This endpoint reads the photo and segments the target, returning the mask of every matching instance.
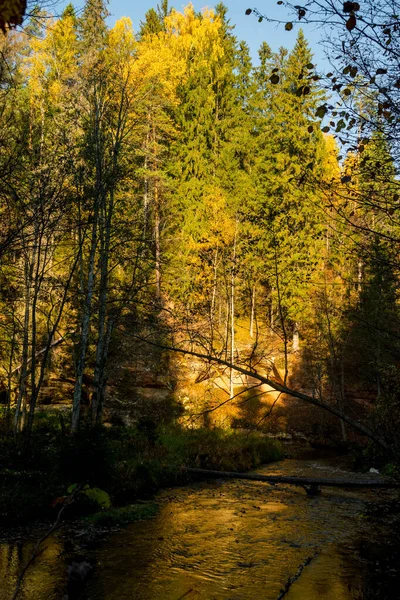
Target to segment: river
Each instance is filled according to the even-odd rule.
[[[398,539],[388,520],[368,517],[367,513],[394,499],[394,492],[378,490],[349,490],[338,488],[324,488],[321,495],[310,497],[299,487],[234,480],[215,480],[162,491],[157,497],[161,509],[155,518],[135,523],[121,530],[112,532],[94,548],[85,546],[85,541],[61,532],[46,541],[44,550],[28,572],[20,596],[21,600],[61,600],[64,594],[67,563],[77,553],[95,567],[80,598],[84,600],[260,600],[277,600],[286,587],[285,600],[332,600],[367,599],[398,600],[400,593]],[[342,457],[309,457],[286,460],[258,469],[258,473],[321,477],[366,478],[349,472],[347,460]],[[0,544],[0,600],[10,600],[16,574],[31,550],[33,542],[21,540]]]

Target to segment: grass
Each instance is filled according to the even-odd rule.
[[[278,460],[282,458],[282,448],[279,442],[258,434],[250,434],[234,431],[218,429],[187,429],[183,430],[170,429],[160,435],[161,444],[167,449],[169,457],[176,465],[219,470],[228,470],[245,471],[256,467],[261,464]]]

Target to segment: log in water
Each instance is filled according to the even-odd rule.
[[[287,484],[299,486],[321,486],[351,488],[400,488],[400,482],[387,479],[373,480],[359,480],[339,479],[313,478],[290,476],[275,476],[256,474],[235,472],[211,470],[196,468],[188,468],[187,472],[205,477],[230,478],[247,480],[268,483],[273,485],[278,484]]]

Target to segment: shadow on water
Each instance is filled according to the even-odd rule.
[[[394,492],[324,489],[322,495],[310,499],[301,488],[286,486],[271,486],[254,482],[217,480],[164,491],[159,495],[160,511],[155,519],[136,523],[112,534],[89,555],[96,567],[81,600],[177,600],[184,595],[189,600],[277,600],[288,579],[301,575],[288,588],[285,600],[361,600],[398,598],[399,582],[398,569],[390,553],[381,554],[389,534],[387,527],[370,521],[365,515],[367,502],[376,506]],[[59,600],[66,571],[65,554],[60,534],[48,541],[48,546],[27,578],[21,598]],[[349,476],[342,458],[308,459],[290,459],[259,470],[264,473],[343,477]],[[29,545],[18,548],[5,544],[0,547],[0,575],[9,589],[18,566],[29,551]],[[399,545],[390,547],[394,557],[399,557]],[[1,600],[9,599],[3,584],[0,593]]]

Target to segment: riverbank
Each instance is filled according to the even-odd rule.
[[[106,518],[107,510],[110,520],[129,522],[130,517],[135,520],[135,510],[118,511],[122,507],[128,506],[142,498],[149,498],[160,488],[184,483],[187,479],[186,468],[191,467],[227,470],[232,469],[249,470],[266,463],[278,460],[283,456],[281,443],[261,435],[214,429],[186,429],[179,427],[157,427],[151,422],[143,422],[132,428],[104,428],[84,431],[73,437],[67,434],[58,420],[48,417],[38,422],[28,444],[25,438],[16,439],[10,435],[3,435],[0,444],[0,527],[13,527],[39,520],[50,520],[55,518],[64,499],[75,484],[107,493],[98,499],[95,493],[79,493],[65,512],[65,517],[73,517],[95,513],[101,508],[99,519]]]

